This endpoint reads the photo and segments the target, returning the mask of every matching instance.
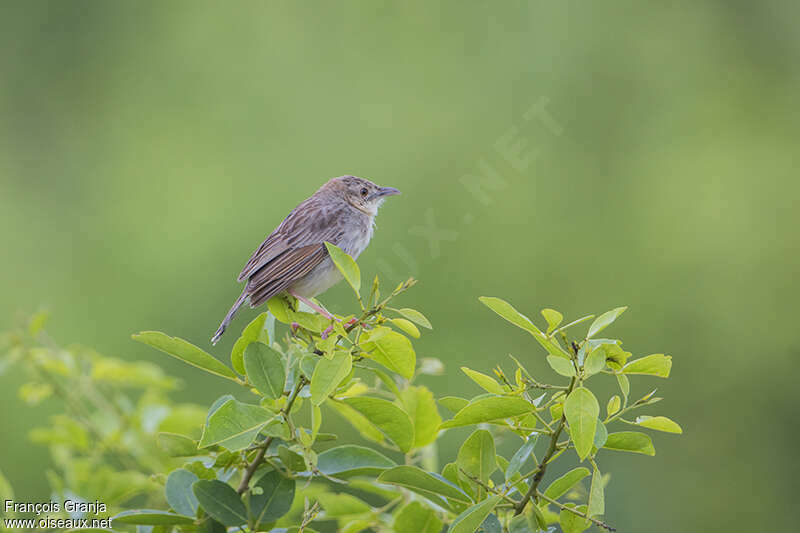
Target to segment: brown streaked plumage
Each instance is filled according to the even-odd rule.
[[[365,179],[348,175],[331,179],[310,197],[295,208],[254,252],[238,277],[238,281],[246,281],[245,288],[228,313],[211,340],[215,345],[241,306],[247,301],[254,308],[281,293],[291,294],[329,318],[329,314],[310,300],[341,280],[341,275],[329,257],[323,242],[333,243],[356,259],[368,244],[372,236],[377,210],[387,196],[399,194],[399,190],[389,187],[381,187]]]

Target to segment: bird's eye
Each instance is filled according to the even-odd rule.
[[[360,192],[360,193],[362,197],[366,197],[368,193],[368,192],[367,188],[362,188]]]

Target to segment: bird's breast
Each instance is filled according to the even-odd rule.
[[[358,224],[351,225],[348,229],[344,231],[339,241],[338,246],[356,260],[363,251],[364,251],[372,238],[374,226],[371,218]]]
[[[326,257],[322,262],[313,269],[305,276],[294,283],[291,288],[293,292],[305,297],[314,297],[322,293],[343,279],[341,274],[330,258]]]

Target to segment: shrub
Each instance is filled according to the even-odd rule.
[[[47,472],[55,493],[106,502],[115,513],[113,527],[131,524],[162,531],[223,531],[228,527],[249,531],[356,531],[439,532],[446,526],[451,533],[549,530],[558,524],[564,532],[581,532],[593,525],[606,529],[604,489],[610,476],[599,468],[603,455],[619,451],[655,455],[651,438],[639,428],[680,434],[680,426],[664,416],[630,415],[661,400],[651,392],[636,400],[630,394],[630,376],[669,377],[671,357],[658,354],[633,359],[619,340],[598,337],[626,308],[565,323],[559,311],[543,309],[544,330],[500,298],[480,298],[490,310],[533,336],[560,382],[543,384],[514,357],[508,371],[498,366],[491,375],[462,366],[462,371],[484,391],[471,399],[447,396],[435,400],[433,392],[415,381],[420,374],[441,374],[444,366],[436,359],[417,360],[411,339],[432,326],[419,310],[391,307],[394,298],[415,285],[411,279],[382,297],[377,277],[362,298],[359,268],[347,255],[332,252],[357,298],[359,311],[333,324],[332,334],[323,333],[331,324],[320,316],[299,310],[295,301],[277,297],[244,330],[232,349],[230,367],[189,342],[158,332],[141,332],[132,338],[231,382],[232,392],[217,399],[208,409],[170,402],[167,393],[179,384],[154,365],[105,357],[82,347],[59,348],[43,333],[43,316],[34,317],[27,329],[7,334],[5,362],[24,362],[33,378],[19,388],[21,397],[32,404],[58,394],[65,411],[51,418],[49,427],[33,431],[32,440],[50,445],[57,472]],[[475,428],[441,470],[437,466],[437,437],[444,431],[463,427]],[[334,413],[347,421],[370,446],[337,443],[322,421]],[[605,376],[615,380],[619,391],[602,406],[588,385]],[[509,458],[497,454],[496,439],[519,441]],[[577,465],[559,477],[550,474],[556,461]],[[278,343],[274,321],[290,326]],[[443,422],[436,403],[453,415]],[[589,324],[586,334],[572,335],[584,324]]]

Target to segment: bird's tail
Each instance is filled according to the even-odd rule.
[[[217,330],[211,340],[212,345],[214,345],[218,342],[237,312],[248,296],[245,289],[235,302],[225,317]]]

